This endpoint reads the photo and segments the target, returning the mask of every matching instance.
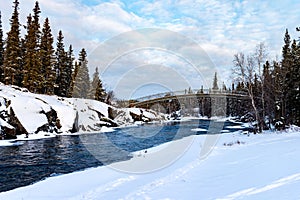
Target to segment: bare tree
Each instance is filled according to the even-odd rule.
[[[259,115],[255,101],[253,91],[253,85],[255,70],[255,60],[253,56],[247,56],[246,60],[244,54],[240,52],[240,53],[234,55],[234,57],[233,64],[234,62],[233,73],[236,78],[236,80],[241,82],[245,85],[247,85],[246,89],[251,100],[251,104],[255,113],[255,117],[258,124],[259,131],[261,128]]]
[[[262,69],[263,71],[262,67],[263,65],[266,61],[268,55],[267,51],[267,47],[264,42],[260,42],[256,47],[254,55],[253,55],[255,60],[256,60],[258,67],[258,76],[261,77],[262,77]]]
[[[266,62],[268,54],[267,52],[267,48],[265,44],[266,43],[260,42],[256,47],[255,52],[253,56],[257,64],[258,70],[258,76],[260,80],[261,84],[261,94],[262,112],[262,118],[264,121],[265,117],[265,93],[264,88],[265,82],[264,77],[262,71],[262,65]]]

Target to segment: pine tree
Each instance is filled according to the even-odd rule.
[[[74,66],[74,71],[72,73],[72,78],[71,82],[68,96],[71,97],[73,96],[73,93],[75,84],[76,78],[78,74],[79,69],[79,65],[76,60]]]
[[[218,84],[217,76],[217,72],[215,72],[213,83],[213,85],[212,89],[214,90],[218,90],[219,89]]]
[[[54,94],[55,77],[54,60],[53,35],[52,37],[52,35],[48,17],[46,18],[43,26],[41,40],[41,47],[40,51],[41,59],[41,67],[42,65],[41,73],[43,76],[43,81],[41,87],[41,93],[50,95]]]
[[[20,30],[19,15],[18,8],[19,4],[18,0],[15,0],[13,4],[14,11],[10,20],[11,28],[9,32],[7,33],[6,46],[4,56],[4,74],[5,84],[8,84],[21,85],[21,84],[18,79],[18,75],[21,74],[20,65],[21,59],[20,55],[21,53],[21,49],[20,44],[21,46],[20,37]]]
[[[64,81],[61,83],[63,84],[62,87],[64,88],[62,96],[70,96],[70,90],[72,79],[72,75],[73,67],[74,69],[73,63],[75,59],[74,58],[72,46],[71,44],[69,47],[69,49],[66,55],[66,64],[62,71],[62,77]]]
[[[54,90],[56,95],[61,96],[63,96],[65,93],[62,83],[64,81],[63,78],[63,71],[66,65],[66,53],[64,49],[64,45],[63,41],[64,37],[61,30],[60,29],[57,39],[57,46],[55,54],[56,58],[56,62],[55,66],[56,76],[55,86]]]
[[[87,98],[88,96],[89,89],[90,85],[89,74],[87,64],[87,54],[84,48],[80,51],[79,58],[79,67],[77,75],[75,78],[74,88],[73,91],[73,95],[71,96],[78,98]]]
[[[297,120],[300,106],[299,105],[300,101],[299,100],[299,77],[300,79],[299,70],[300,61],[299,59],[300,53],[300,49],[299,44],[297,44],[296,40],[293,40],[293,42],[291,46],[291,54],[292,64],[289,71],[287,73],[286,78],[287,76],[286,83],[286,84],[288,88],[286,99],[287,105],[287,109],[288,123],[297,124],[300,122]]]
[[[4,53],[4,46],[3,33],[2,26],[1,11],[0,12],[0,82],[4,82],[4,73],[3,69]]]
[[[272,74],[274,85],[274,97],[275,103],[274,107],[275,113],[275,121],[277,121],[281,119],[282,116],[283,118],[283,110],[282,112],[283,104],[283,100],[282,102],[283,94],[283,75],[281,72],[282,70],[280,65],[278,62],[274,62],[273,65],[273,70]]]
[[[271,128],[270,124],[272,119],[274,119],[275,115],[274,117],[275,109],[274,111],[275,106],[275,102],[274,89],[273,80],[271,74],[270,65],[268,61],[266,61],[266,62],[263,66],[263,78],[264,82],[263,87],[265,104],[264,111],[266,117],[268,117],[269,121],[268,127]]]
[[[41,57],[40,44],[41,36],[39,20],[39,14],[41,13],[38,2],[37,1],[33,10],[33,18],[30,14],[27,19],[27,34],[25,37],[25,51],[24,60],[25,58],[24,71],[23,86],[27,88],[31,91],[37,93],[37,92],[41,93],[42,91],[43,86],[44,82],[44,77],[42,71]]]
[[[33,19],[32,24],[34,31],[34,40],[35,44],[34,49],[34,55],[33,62],[34,66],[32,69],[32,74],[34,82],[34,92],[38,92],[41,93],[42,91],[44,80],[44,75],[40,72],[42,71],[41,56],[40,52],[41,38],[41,33],[40,29],[39,16],[41,12],[40,9],[38,1],[36,1],[35,4],[35,6],[33,10]]]
[[[97,69],[96,67],[95,72],[93,75],[93,78],[88,96],[90,99],[94,99],[99,101],[104,102],[106,97],[106,93],[103,87],[102,82],[99,77],[98,67]]]
[[[34,29],[32,25],[32,17],[30,13],[29,16],[27,18],[27,27],[26,25],[27,30],[27,34],[25,37],[25,41],[24,45],[25,49],[24,58],[24,67],[23,72],[24,76],[23,80],[22,85],[27,88],[31,91],[33,91],[34,87],[34,79],[38,77],[33,77],[32,70],[34,66],[34,62],[33,61],[35,54],[34,50],[35,48],[35,44]]]
[[[283,76],[282,85],[283,88],[282,89],[283,92],[282,97],[280,101],[282,101],[282,106],[283,104],[282,111],[282,117],[284,117],[286,121],[287,115],[287,103],[286,101],[289,89],[288,88],[289,77],[291,75],[288,73],[292,64],[291,50],[290,45],[291,47],[291,41],[290,36],[287,29],[286,30],[286,31],[284,39],[284,43],[285,43],[282,49],[282,56],[283,58],[281,64],[281,72]]]
[[[295,124],[299,126],[300,126],[300,45],[298,41],[297,48],[297,53],[295,58],[296,64],[293,69],[294,70],[293,75],[294,84],[293,86],[294,95],[295,104],[294,102],[295,110],[294,114],[295,116]],[[295,29],[299,32],[300,31],[299,27],[298,27]],[[299,38],[298,39],[299,41]]]

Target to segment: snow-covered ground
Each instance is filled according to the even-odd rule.
[[[0,199],[12,200],[17,199],[29,200],[58,199],[72,199],[76,200],[85,199],[177,199],[226,199],[230,200],[237,199],[300,199],[300,130],[296,126],[286,132],[267,132],[263,134],[246,136],[240,132],[222,134],[208,157],[200,158],[201,151],[205,142],[210,135],[191,136],[150,149],[133,153],[134,157],[130,160],[104,167],[93,168],[70,174],[52,177],[32,185],[6,192],[0,193]],[[132,163],[150,164],[155,165],[155,155],[162,155],[166,149],[178,151],[178,145],[189,146],[188,150],[182,149],[182,156],[170,164],[147,173],[130,173],[122,171],[122,166]],[[157,163],[162,159],[157,156]]]

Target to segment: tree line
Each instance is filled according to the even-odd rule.
[[[19,21],[19,0],[14,0],[13,5],[13,12],[10,21],[10,29],[5,40],[2,29],[1,10],[0,13],[0,82],[9,85],[14,85],[27,88],[30,92],[51,95],[57,95],[63,97],[89,98],[101,101],[106,101],[107,95],[103,87],[102,82],[99,77],[98,67],[94,72],[92,81],[90,81],[87,63],[87,51],[82,47],[77,60],[75,60],[72,45],[69,45],[67,51],[64,42],[64,37],[62,31],[60,30],[57,37],[56,48],[54,46],[54,40],[51,29],[50,23],[48,18],[45,19],[42,28],[40,24],[40,15],[41,11],[37,0],[33,9],[33,13],[28,15],[26,25],[21,25]],[[21,36],[21,27],[24,27],[26,32],[23,38]]]
[[[250,98],[249,112],[247,114],[253,118],[253,121],[257,122],[256,126],[258,131],[269,128],[273,125],[278,129],[284,129],[286,126],[291,124],[300,125],[300,42],[295,39],[292,40],[287,29],[284,38],[284,45],[282,48],[282,59],[279,61],[268,61],[267,58],[268,53],[265,44],[263,43],[258,44],[254,52],[248,55],[241,52],[234,55],[233,61],[234,65],[233,69],[234,79],[237,84],[232,86],[234,90],[247,92]],[[296,31],[300,31],[298,27]]]

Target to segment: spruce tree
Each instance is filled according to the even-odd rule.
[[[297,120],[299,111],[299,102],[300,104],[299,97],[299,89],[300,91],[299,84],[299,77],[300,79],[299,70],[300,61],[299,59],[300,53],[300,49],[299,44],[297,44],[296,40],[293,40],[293,42],[291,46],[291,54],[292,64],[289,71],[287,73],[286,77],[288,77],[286,80],[286,84],[288,88],[286,99],[287,105],[287,114],[289,118],[288,123],[297,124],[299,124],[299,121]]]
[[[213,85],[212,89],[214,90],[218,90],[219,89],[218,84],[217,76],[217,72],[215,72],[213,83]]]
[[[30,13],[29,16],[27,18],[27,24],[26,29],[27,27],[27,33],[25,37],[25,41],[24,48],[25,46],[24,59],[24,67],[23,72],[24,76],[23,81],[22,83],[24,87],[28,88],[30,91],[34,92],[34,80],[38,77],[34,77],[34,74],[32,73],[34,66],[34,57],[36,56],[34,50],[35,52],[35,45],[36,47],[35,40],[34,29],[32,25],[32,17]]]
[[[4,74],[5,84],[8,84],[21,85],[20,81],[18,79],[18,75],[21,74],[20,66],[21,60],[20,53],[21,55],[21,48],[20,33],[19,12],[18,13],[19,6],[19,2],[20,1],[16,0],[13,2],[14,6],[13,5],[14,10],[12,16],[10,20],[11,28],[9,32],[7,34],[6,44],[4,56],[4,70],[3,68]]]
[[[54,40],[51,31],[49,20],[50,19],[46,18],[43,26],[41,38],[41,45],[40,50],[41,60],[41,64],[42,68],[41,69],[41,73],[43,76],[43,81],[41,87],[41,93],[50,95],[54,94],[55,77],[54,60],[54,51],[53,44]]]
[[[41,36],[39,20],[39,14],[41,13],[38,2],[37,1],[33,10],[33,18],[30,14],[27,19],[27,34],[25,37],[25,53],[24,57],[25,61],[23,72],[24,70],[23,86],[27,88],[31,91],[37,93],[37,92],[41,93],[42,91],[44,81],[44,77],[42,71],[41,57],[40,44]]]
[[[55,94],[59,96],[63,96],[65,93],[65,88],[62,87],[65,85],[62,85],[63,79],[63,71],[66,65],[66,59],[67,61],[66,55],[65,48],[64,50],[64,45],[63,41],[64,37],[61,30],[60,29],[57,39],[57,46],[55,54],[56,58],[55,68],[56,74],[55,89],[54,87]]]
[[[2,26],[1,11],[0,12],[0,82],[4,82],[4,73],[3,69],[4,53],[4,46],[3,33]]]
[[[295,124],[299,126],[300,126],[300,44],[298,41],[297,48],[296,65],[295,65],[293,69],[294,69],[293,77],[294,83],[294,94],[295,104],[294,102],[295,110]],[[298,27],[295,29],[299,32],[300,31],[299,27]],[[299,41],[299,38],[298,39]]]
[[[93,75],[93,79],[91,83],[90,91],[88,95],[89,98],[92,99],[97,100],[103,102],[104,102],[106,97],[106,93],[103,87],[102,82],[99,77],[98,67],[97,69],[96,67],[95,72]]]
[[[63,78],[62,85],[62,96],[69,96],[70,92],[70,90],[72,79],[72,75],[73,67],[74,69],[73,63],[75,59],[74,58],[73,52],[72,45],[70,45],[69,48],[68,52],[66,52],[66,64],[65,64],[63,69],[62,70],[62,80]]]
[[[79,56],[79,67],[77,75],[75,78],[74,88],[73,91],[73,95],[71,96],[78,98],[87,98],[90,86],[89,74],[87,64],[87,54],[84,48],[80,51]]]
[[[283,76],[281,72],[282,70],[280,65],[278,62],[274,62],[273,65],[273,70],[272,74],[274,86],[274,97],[275,103],[274,107],[275,113],[275,121],[277,121],[281,119],[282,116],[283,118],[283,110],[282,112],[283,104],[283,100],[282,102],[283,94]]]
[[[275,118],[275,95],[274,80],[272,77],[272,71],[270,65],[270,64],[267,60],[266,62],[263,66],[263,76],[264,82],[263,89],[265,92],[264,91],[265,107],[265,113],[267,117],[268,115],[269,122],[268,126],[270,130],[271,126],[270,125],[272,120]]]
[[[41,39],[41,35],[39,19],[40,13],[41,13],[38,1],[36,1],[35,4],[35,6],[33,10],[33,19],[32,24],[34,31],[34,40],[35,44],[34,49],[34,55],[33,62],[34,66],[32,69],[32,74],[34,82],[34,92],[37,92],[41,93],[42,91],[44,81],[44,77],[42,73],[41,74],[42,68],[40,51]]]
[[[281,73],[283,77],[282,84],[282,89],[283,93],[280,100],[282,103],[282,117],[284,117],[286,121],[287,115],[287,103],[286,101],[289,89],[288,88],[289,76],[291,75],[287,72],[289,72],[292,64],[291,49],[291,41],[290,36],[287,29],[286,30],[286,31],[284,39],[284,45],[282,49],[282,56],[283,58],[281,64]]]
[[[74,89],[76,77],[77,77],[79,69],[79,63],[78,65],[77,61],[75,61],[73,73],[72,71],[72,78],[71,82],[68,96],[71,97],[72,97]]]

